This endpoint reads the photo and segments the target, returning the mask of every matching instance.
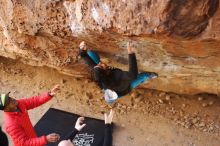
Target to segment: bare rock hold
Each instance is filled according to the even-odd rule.
[[[143,97],[139,96],[138,97],[134,99],[134,102],[138,103],[139,102],[143,101]]]
[[[213,105],[214,103],[215,102],[211,101],[207,104],[209,105]]]
[[[185,108],[186,106],[186,104],[182,104],[182,107]]]
[[[158,100],[160,104],[164,104],[164,101],[162,99],[158,99]]]
[[[163,97],[167,94],[165,92],[161,92],[159,95],[159,97]]]
[[[205,99],[202,97],[198,97],[198,101],[201,101]]]
[[[169,101],[171,97],[169,96],[171,95],[166,95],[165,99],[168,101]]]
[[[204,107],[207,107],[209,105],[206,103],[202,103],[203,108]]]

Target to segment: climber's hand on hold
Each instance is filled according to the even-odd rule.
[[[87,50],[87,46],[85,42],[83,41],[82,41],[79,46],[80,51],[81,50],[85,50],[86,51]]]
[[[128,54],[130,54],[134,53],[134,48],[133,50],[132,43],[130,42],[127,43],[127,48]]]

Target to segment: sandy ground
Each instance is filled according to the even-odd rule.
[[[108,109],[113,108],[115,112],[114,121],[116,125],[113,134],[113,142],[114,146],[220,146],[220,98],[213,95],[206,94],[193,96],[179,95],[172,93],[168,93],[146,89],[140,87],[132,92],[131,94],[121,99],[116,103],[108,106],[102,98],[102,94],[94,83],[87,79],[73,78],[73,77],[61,74],[56,70],[45,67],[34,67],[22,64],[22,63],[10,60],[4,58],[0,58],[0,92],[6,92],[11,91],[13,96],[17,98],[28,97],[42,93],[49,90],[54,84],[61,84],[61,92],[49,102],[29,112],[33,124],[35,124],[48,109],[49,107],[53,107],[86,116],[102,119],[104,111],[108,111]],[[0,123],[2,126],[3,120],[2,111],[0,114]]]

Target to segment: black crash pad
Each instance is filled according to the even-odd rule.
[[[46,135],[52,133],[56,133],[60,134],[61,138],[60,137],[61,140],[72,131],[79,116],[79,115],[74,114],[69,112],[58,110],[59,109],[50,108],[43,116],[34,127],[38,136]],[[76,146],[102,146],[102,145],[104,138],[104,121],[102,120],[92,118],[88,117],[85,117],[85,121],[86,125],[76,136],[74,140]],[[55,143],[50,143],[46,145],[48,146],[57,146],[59,142]]]

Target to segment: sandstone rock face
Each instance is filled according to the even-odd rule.
[[[55,68],[63,72],[74,76],[83,77],[88,77],[88,72],[78,56],[78,45],[80,41],[84,40],[93,48],[101,54],[102,58],[110,64],[127,70],[126,41],[133,41],[137,54],[139,69],[157,72],[161,77],[144,85],[146,87],[161,90],[180,93],[193,94],[205,92],[209,93],[220,94],[220,16],[219,0],[141,0],[137,1],[131,0],[95,0],[91,1],[87,0],[0,0],[0,55],[23,61],[28,64],[35,65],[44,65]]]

